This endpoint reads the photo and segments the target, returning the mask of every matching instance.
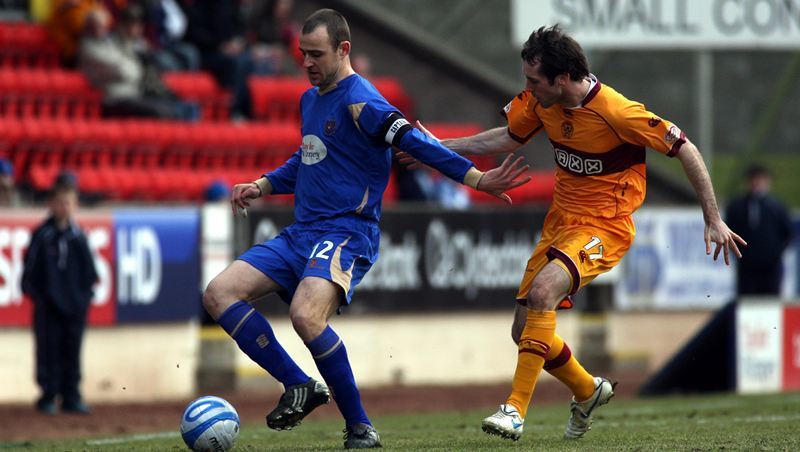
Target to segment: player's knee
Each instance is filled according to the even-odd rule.
[[[217,319],[231,303],[226,303],[225,291],[221,284],[215,281],[217,280],[213,280],[207,287],[203,294],[203,305],[205,309],[213,318]]]
[[[294,310],[290,309],[290,319],[295,330],[300,337],[305,341],[310,341],[321,333],[325,328],[326,323],[313,311],[306,309],[298,309]]]
[[[511,337],[514,343],[518,344],[521,339],[522,332],[522,328],[518,328],[515,324],[511,330]]]

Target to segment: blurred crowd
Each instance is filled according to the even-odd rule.
[[[204,70],[214,75],[219,85],[232,93],[231,119],[245,119],[252,116],[247,80],[250,75],[296,74],[303,58],[298,49],[299,25],[291,20],[293,0],[54,0],[39,8],[38,13],[58,47],[65,66],[79,68],[104,95],[104,115],[109,116],[136,116],[193,120],[198,116],[197,107],[178,100],[161,81],[160,74],[167,71],[189,71]]]

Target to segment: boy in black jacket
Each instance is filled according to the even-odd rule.
[[[79,389],[81,345],[87,318],[87,313],[93,294],[93,286],[98,277],[86,236],[73,220],[78,202],[78,194],[74,179],[67,177],[59,177],[51,192],[49,201],[50,217],[34,231],[27,251],[22,282],[23,291],[34,301],[34,329],[36,344],[36,377],[43,394],[36,404],[38,410],[47,414],[56,414],[56,397],[61,395],[61,407],[64,412],[88,414],[90,410],[82,400]]]

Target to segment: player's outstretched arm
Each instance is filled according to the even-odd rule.
[[[500,166],[486,172],[481,176],[475,189],[489,193],[512,205],[512,199],[504,192],[529,182],[531,180],[531,176],[521,177],[531,166],[524,164],[524,157],[519,157],[515,159],[513,154],[509,154]]]
[[[416,121],[416,127],[429,137],[441,142],[442,145],[461,155],[480,155],[503,154],[510,153],[515,151],[523,145],[511,138],[507,131],[507,127],[500,127],[484,131],[472,136],[450,139],[440,140],[429,131],[420,121]],[[422,166],[420,162],[410,155],[402,150],[398,150],[396,154],[399,162],[407,166],[412,169]]]
[[[716,260],[722,251],[725,264],[730,265],[729,251],[733,251],[741,259],[741,253],[737,244],[748,245],[745,241],[728,227],[721,217],[714,193],[710,177],[699,151],[694,144],[687,140],[679,149],[677,156],[681,163],[685,172],[699,199],[703,213],[705,224],[704,238],[706,247],[706,255],[711,254],[711,243],[715,244],[713,259]]]

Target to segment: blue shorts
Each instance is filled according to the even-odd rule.
[[[262,272],[283,288],[278,294],[286,303],[290,303],[300,281],[307,276],[321,277],[341,287],[345,295],[342,304],[349,304],[356,286],[377,259],[380,239],[380,230],[377,223],[348,217],[341,217],[335,219],[303,224],[295,223],[284,229],[277,237],[254,246],[242,254],[239,259],[248,263]]]

